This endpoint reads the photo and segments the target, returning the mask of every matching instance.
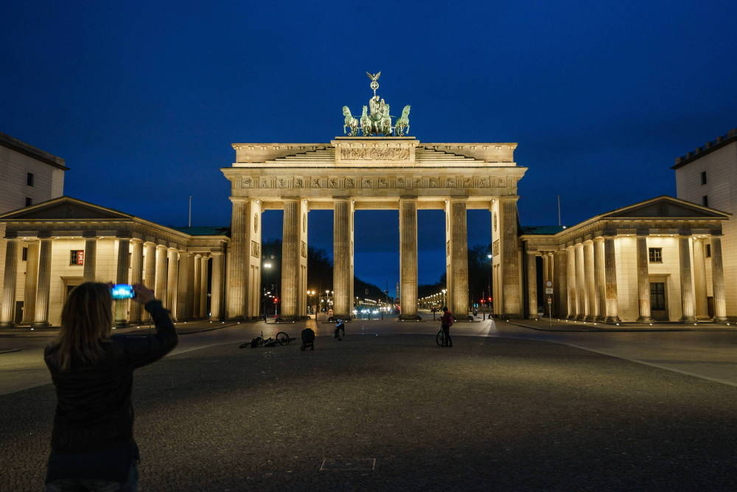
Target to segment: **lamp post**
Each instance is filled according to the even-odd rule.
[[[447,289],[442,289],[442,293],[443,307],[447,307],[447,299],[446,297]]]
[[[271,275],[272,269],[274,265],[271,261],[268,260],[263,263],[263,267],[267,278],[271,279]],[[263,303],[262,301],[264,313],[264,319],[265,321],[268,315],[267,312],[266,295],[269,295],[264,293]],[[277,294],[278,290],[275,285],[274,293],[273,294],[273,298],[276,299]],[[276,318],[276,302],[274,303],[275,313]],[[264,286],[264,292],[266,292],[266,288]]]
[[[487,300],[488,302],[489,316],[490,320],[493,316],[493,310],[492,305],[493,307],[492,278],[492,274],[493,270],[492,259],[493,256],[490,252],[487,256],[489,263],[490,268],[489,279],[489,295]]]
[[[312,308],[311,300],[312,298],[316,293],[316,291],[312,289],[307,291],[308,303],[308,315],[311,314]]]

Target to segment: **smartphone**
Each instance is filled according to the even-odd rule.
[[[111,289],[112,299],[129,299],[135,297],[135,292],[133,289],[132,285],[126,284],[115,284]]]

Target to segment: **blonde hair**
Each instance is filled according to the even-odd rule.
[[[91,364],[97,362],[105,353],[103,345],[105,341],[109,339],[113,320],[112,309],[112,299],[109,285],[101,283],[85,282],[72,290],[66,301],[61,314],[61,330],[54,343],[56,349],[55,358],[62,371],[70,369],[73,362],[85,364]]]

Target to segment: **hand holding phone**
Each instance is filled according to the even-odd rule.
[[[111,294],[113,299],[130,299],[135,297],[136,293],[134,290],[132,285],[126,284],[116,284],[111,287]]]

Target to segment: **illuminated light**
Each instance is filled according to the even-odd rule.
[[[621,324],[617,323],[616,322],[616,326],[619,326]]]

